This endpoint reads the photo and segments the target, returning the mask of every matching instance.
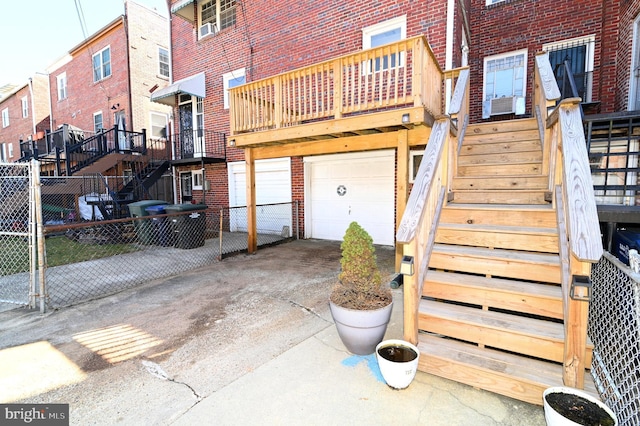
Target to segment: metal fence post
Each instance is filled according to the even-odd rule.
[[[220,209],[219,233],[219,253],[218,260],[222,260],[222,256],[223,252],[222,253],[223,247],[223,220],[224,210]]]

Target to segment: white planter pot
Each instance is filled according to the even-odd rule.
[[[416,374],[419,360],[419,351],[417,347],[410,343],[403,340],[392,339],[386,340],[377,345],[376,350],[376,358],[383,377],[388,385],[395,389],[403,389],[409,386]]]
[[[580,390],[569,387],[559,386],[561,387],[552,387],[545,390],[543,394],[543,402],[546,424],[549,426],[579,426],[585,423],[578,423],[566,417],[551,406],[546,397],[551,394],[563,394],[568,398],[575,396],[580,397],[600,408],[610,416],[613,422],[612,425],[617,425],[618,423],[616,415],[611,409],[598,399]],[[576,410],[576,412],[585,412],[582,410]],[[600,423],[604,426],[606,423]],[[588,419],[593,421],[594,419]]]
[[[381,342],[384,337],[391,315],[392,311],[393,302],[383,308],[374,310],[355,310],[341,307],[330,301],[330,309],[339,335],[343,343],[349,352],[358,355],[368,355],[374,352],[377,344]]]

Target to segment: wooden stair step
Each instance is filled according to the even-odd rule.
[[[457,170],[456,177],[467,177],[472,176],[480,178],[484,178],[492,176],[505,176],[528,175],[540,175],[542,168],[542,162],[524,162],[522,163],[512,163],[495,165],[488,168],[486,164],[460,165],[457,166]]]
[[[438,334],[481,345],[515,352],[529,356],[556,362],[562,362],[564,354],[564,324],[499,312],[423,299],[419,306],[419,329],[425,331]]]
[[[481,153],[524,150],[528,151],[536,149],[541,150],[541,145],[539,133],[537,129],[523,130],[519,132],[495,133],[490,134],[474,133],[474,129],[468,129],[464,138],[460,155],[464,155],[474,152]]]
[[[458,158],[458,167],[467,166],[479,165],[486,166],[493,165],[512,164],[542,163],[542,152],[538,150],[539,151],[513,152],[507,152],[472,155],[460,155]]]
[[[515,225],[526,224],[531,227],[555,228],[557,225],[556,220],[556,213],[551,204],[526,205],[486,204],[472,204],[450,203],[443,208],[439,222],[454,223],[479,224],[494,225]]]
[[[428,270],[423,288],[423,296],[432,298],[486,306],[558,319],[563,319],[562,295],[560,286],[544,284],[533,283],[481,276],[455,273],[433,270]]]
[[[546,190],[548,187],[548,177],[540,175],[519,175],[517,176],[488,176],[481,178],[470,176],[454,177],[452,183],[452,188],[454,191],[459,190],[491,190],[500,189],[504,190],[525,189]]]
[[[547,191],[539,189],[537,190],[457,190],[451,193],[453,196],[453,202],[457,203],[468,204],[478,203],[479,204],[514,204],[518,205],[543,204],[549,204],[548,199]]]
[[[557,253],[559,241],[557,229],[551,228],[527,227],[496,225],[464,224],[449,224],[440,222],[438,226],[435,241],[439,243],[495,248],[505,248],[538,252]]]
[[[553,283],[560,283],[561,276],[559,256],[545,253],[535,253],[513,250],[493,249],[465,246],[457,246],[435,243],[429,264],[429,268],[480,274],[501,277]]]
[[[479,388],[533,404],[542,405],[542,397],[544,390],[549,387],[562,385],[562,365],[523,357],[499,351],[484,348],[449,339],[445,339],[426,334],[420,334],[418,340],[418,348],[420,352],[419,365],[419,370],[424,372]],[[590,375],[585,373],[585,391],[597,397],[597,392]]]

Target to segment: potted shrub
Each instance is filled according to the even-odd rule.
[[[383,339],[392,312],[392,296],[389,286],[382,284],[382,278],[378,267],[372,237],[356,222],[352,222],[346,231],[341,247],[341,269],[338,282],[334,287],[330,296],[330,309],[340,337],[343,343],[350,352],[359,355],[366,355],[374,353],[376,347]]]

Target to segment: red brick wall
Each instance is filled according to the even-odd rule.
[[[321,1],[309,0],[266,0],[258,2],[238,2],[236,13],[237,25],[208,38],[197,40],[197,29],[195,24],[177,16],[172,16],[172,56],[174,81],[205,71],[206,78],[206,97],[204,101],[205,129],[229,133],[228,110],[223,109],[223,86],[222,75],[240,68],[245,68],[247,81],[252,81],[284,72],[362,49],[362,28],[407,14],[407,38],[422,34],[426,36],[440,63],[444,67],[445,53],[447,0],[428,1],[398,0],[378,0],[374,2],[366,0]],[[300,202],[300,216],[304,218],[304,168],[301,158],[292,158],[292,200]],[[227,149],[228,161],[244,161],[244,151],[235,149]],[[220,191],[211,202],[220,204],[222,195]]]
[[[48,129],[49,123],[49,117],[47,83],[45,76],[38,74],[32,77],[31,90],[29,83],[19,88],[11,95],[4,98],[0,102],[0,112],[8,107],[9,117],[9,126],[2,128],[2,121],[0,117],[0,144],[5,144],[6,154],[6,160],[12,162],[16,161],[21,157],[20,146],[20,140],[25,141],[29,139],[37,139],[33,129],[35,120],[36,132]],[[22,106],[22,99],[26,96],[28,105],[28,112],[27,117],[23,117]],[[9,145],[12,145],[12,156],[9,155]]]
[[[585,0],[578,2],[574,0],[510,0],[487,6],[485,0],[472,0],[470,9],[471,39],[470,65],[472,70],[471,79],[471,120],[479,120],[481,116],[481,103],[483,83],[483,57],[527,48],[528,52],[527,81],[527,114],[531,112],[531,99],[533,75],[533,63],[536,52],[542,51],[542,44],[595,34],[595,54],[593,80],[593,100],[601,101],[601,112],[607,112],[615,110],[616,84],[616,51],[618,15],[620,0]]]
[[[129,102],[129,88],[126,35],[122,18],[118,23],[105,33],[89,42],[72,53],[72,59],[68,62],[50,73],[50,77],[52,104],[52,124],[54,129],[65,123],[71,124],[84,130],[93,131],[94,127],[93,117],[96,112],[102,112],[103,118],[103,126],[108,129],[114,125],[114,111],[110,107],[119,104],[118,110],[130,111]],[[92,56],[99,52],[109,45],[111,52],[111,75],[97,82],[93,82],[93,73]],[[67,83],[67,99],[58,100],[57,76],[66,71]]]

